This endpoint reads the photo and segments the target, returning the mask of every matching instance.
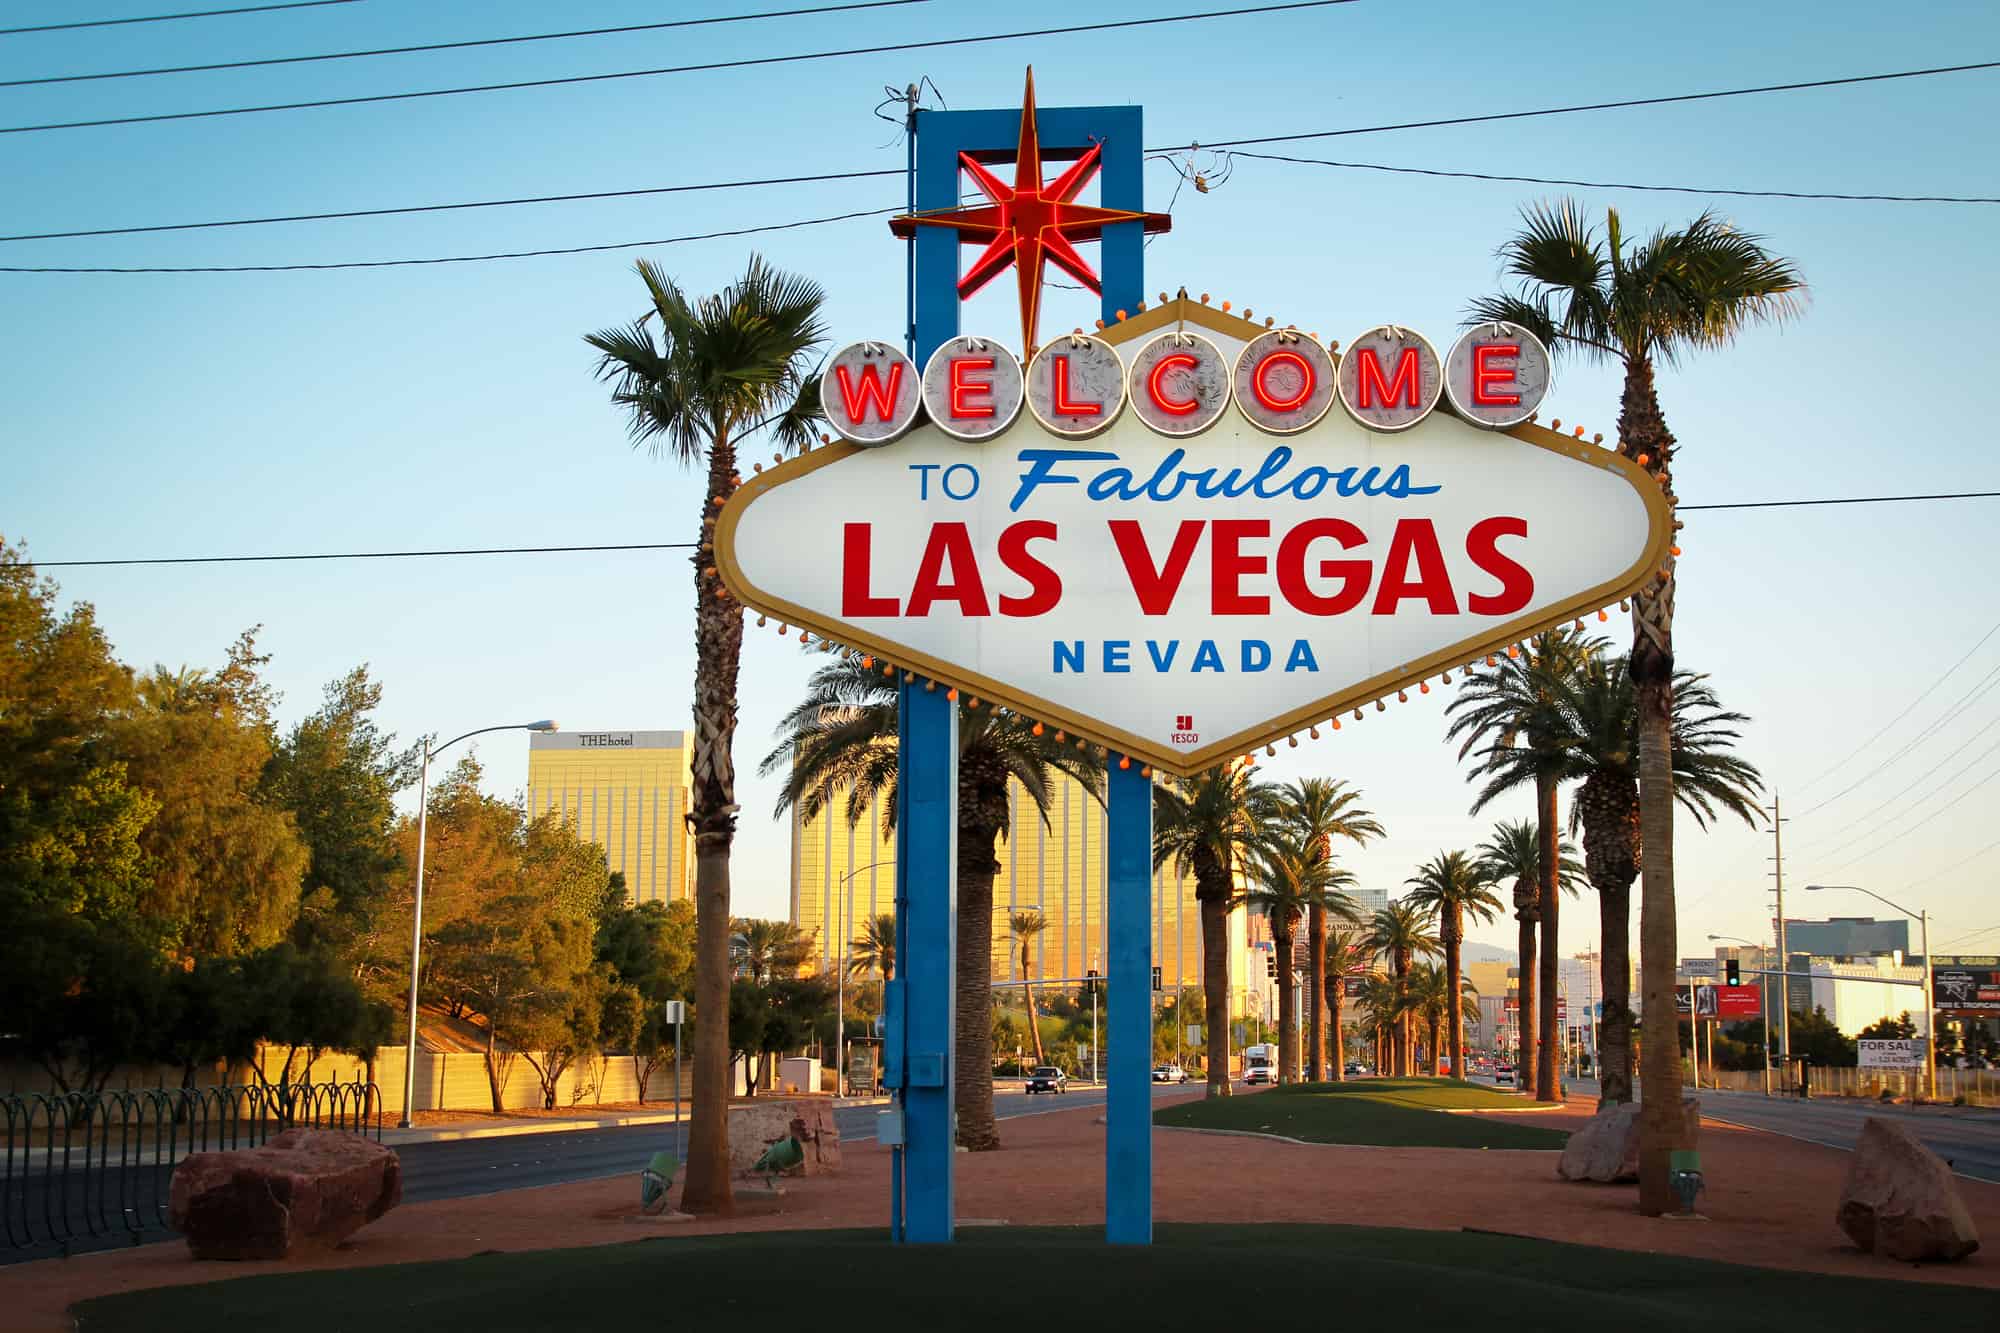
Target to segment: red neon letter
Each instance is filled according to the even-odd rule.
[[[1051,358],[1052,392],[1051,414],[1055,416],[1096,416],[1102,414],[1103,407],[1102,403],[1079,403],[1070,400],[1069,385],[1068,356],[1056,355]]]
[[[991,401],[992,387],[990,381],[973,381],[965,379],[965,372],[991,371],[996,364],[994,359],[989,357],[952,358],[949,364],[950,412],[953,419],[986,419],[995,416],[995,408]],[[982,396],[987,400],[983,403],[972,401]]]
[[[869,593],[872,525],[864,522],[847,522],[843,529],[842,610],[843,617],[864,616],[894,616],[898,614],[898,604],[894,598],[873,596]]]
[[[1204,525],[1203,520],[1183,520],[1179,525],[1169,552],[1158,571],[1153,566],[1141,525],[1135,520],[1110,520],[1108,524],[1143,613],[1150,616],[1167,614],[1190,561]]]
[[[1244,594],[1239,587],[1244,574],[1263,574],[1269,567],[1269,556],[1246,554],[1238,549],[1243,538],[1270,536],[1269,520],[1219,519],[1211,523],[1212,578],[1212,610],[1215,615],[1261,615],[1269,613],[1270,600],[1266,595]]]
[[[1458,610],[1448,574],[1432,523],[1426,519],[1404,519],[1397,523],[1384,564],[1383,575],[1372,611],[1376,615],[1392,615],[1401,600],[1423,599],[1432,614],[1445,615],[1457,614]],[[1414,560],[1417,574],[1412,579],[1410,569]]]
[[[921,559],[905,614],[912,616],[927,616],[934,602],[949,601],[958,603],[962,616],[987,617],[990,611],[966,525],[958,522],[935,523]],[[954,578],[949,582],[942,581],[947,563]]]
[[[1489,365],[1492,359],[1505,356],[1519,358],[1520,344],[1483,344],[1475,346],[1473,353],[1472,395],[1474,404],[1481,406],[1517,406],[1521,403],[1520,395],[1493,392],[1494,386],[1514,383],[1515,375],[1513,369]]]
[[[1002,530],[998,542],[998,557],[1007,570],[1026,581],[1032,589],[1027,596],[1016,597],[1003,594],[997,602],[1002,616],[1031,617],[1047,613],[1059,603],[1063,585],[1055,571],[1027,550],[1027,543],[1037,539],[1056,540],[1058,533],[1056,522],[1046,520],[1028,520],[1011,524]]]
[[[1340,579],[1340,586],[1331,596],[1315,593],[1307,578],[1307,553],[1312,543],[1323,538],[1335,541],[1345,550],[1366,544],[1366,536],[1356,525],[1341,519],[1323,517],[1305,521],[1288,532],[1279,546],[1276,574],[1280,591],[1290,605],[1308,615],[1334,616],[1353,610],[1366,596],[1372,570],[1367,560],[1321,560],[1317,566],[1318,577]]]
[[[1194,369],[1199,363],[1195,356],[1184,353],[1174,353],[1159,359],[1148,378],[1148,392],[1154,404],[1161,410],[1175,416],[1189,415],[1199,409],[1199,402],[1195,398],[1171,399],[1165,395],[1164,377],[1171,370],[1179,368]]]
[[[869,405],[874,403],[879,419],[886,421],[890,418],[897,397],[904,365],[898,360],[891,367],[886,387],[882,382],[876,365],[872,363],[862,366],[858,388],[851,380],[848,366],[836,366],[836,376],[844,410],[851,424],[858,424],[864,420]]]
[[[1497,539],[1503,536],[1526,537],[1529,528],[1525,519],[1511,516],[1496,516],[1480,521],[1469,530],[1466,546],[1468,556],[1479,569],[1497,579],[1502,587],[1495,595],[1467,594],[1467,608],[1475,614],[1498,615],[1510,614],[1524,609],[1533,595],[1534,581],[1530,571],[1497,550]]]
[[[1252,388],[1257,401],[1269,411],[1283,413],[1302,407],[1311,396],[1316,386],[1316,376],[1312,364],[1297,352],[1278,350],[1265,357],[1253,371]],[[1301,377],[1301,385],[1296,394],[1287,399],[1278,399],[1271,392],[1266,382],[1268,373],[1274,365],[1287,365],[1295,367]]]
[[[1399,354],[1393,380],[1386,380],[1375,348],[1358,348],[1357,390],[1358,404],[1362,409],[1374,406],[1376,396],[1381,397],[1383,407],[1396,406],[1399,397],[1404,405],[1413,408],[1420,407],[1419,375],[1420,361],[1417,347],[1405,347]]]

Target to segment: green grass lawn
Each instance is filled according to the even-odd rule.
[[[1639,1333],[1740,1330],[1769,1333],[1773,1321],[1804,1328],[1974,1328],[1990,1326],[1990,1290],[1787,1272],[1485,1234],[1323,1226],[1166,1226],[1152,1247],[1107,1248],[1097,1228],[969,1228],[952,1247],[890,1247],[879,1231],[797,1232],[656,1239],[614,1246],[485,1256],[449,1262],[247,1278],[100,1298],[77,1306],[83,1333],[249,1328],[321,1333],[419,1329],[426,1333],[501,1333],[623,1326],[702,1330],[805,1326],[921,1333],[1042,1327],[1127,1328],[1318,1327],[1373,1313],[1419,1329],[1449,1318],[1481,1329]]]
[[[1252,1095],[1181,1103],[1154,1112],[1159,1125],[1261,1132],[1317,1143],[1364,1145],[1469,1148],[1561,1149],[1568,1134],[1535,1123],[1532,1114],[1502,1121],[1442,1113],[1449,1110],[1518,1109],[1537,1104],[1485,1087],[1450,1079],[1382,1078],[1340,1083],[1299,1084]]]

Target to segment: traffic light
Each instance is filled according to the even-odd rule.
[[[1740,963],[1738,959],[1731,958],[1726,961],[1726,980],[1728,985],[1735,986],[1740,985]]]
[[[1266,951],[1265,955],[1267,967],[1267,979],[1275,980],[1277,975],[1276,970],[1275,951]]]
[[[1155,966],[1151,967],[1151,987],[1154,992],[1161,992],[1163,988],[1162,966]]]

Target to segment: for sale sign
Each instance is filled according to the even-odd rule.
[[[716,524],[716,561],[729,590],[768,619],[820,634],[887,672],[910,671],[1172,773],[1191,774],[1258,746],[1351,724],[1550,625],[1597,611],[1658,576],[1672,538],[1669,511],[1652,478],[1613,450],[1530,424],[1482,425],[1444,404],[1539,392],[1543,355],[1503,328],[1453,362],[1408,330],[1375,329],[1343,360],[1297,332],[1271,330],[1181,299],[1093,337],[1059,337],[1019,367],[996,341],[958,338],[920,371],[884,342],[856,344],[836,354],[825,377],[827,416],[846,439],[756,476],[734,494]],[[1471,377],[1464,394],[1439,392],[1457,367]]]
[[[1865,1069],[1914,1070],[1923,1068],[1925,1042],[1921,1039],[1898,1039],[1876,1040],[1864,1039],[1858,1041],[1858,1067]]]

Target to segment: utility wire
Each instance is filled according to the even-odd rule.
[[[359,0],[292,0],[292,2],[136,17],[91,20],[6,28],[0,28],[0,35],[80,29],[151,23],[221,16],[240,15],[354,3]]]
[[[1990,745],[1947,778],[1913,800],[1905,808],[1889,811],[1897,802],[2000,723],[2000,717],[1996,717],[1917,778],[1889,798],[1878,803],[1875,811],[1842,831],[1850,835],[1825,850],[1801,849],[1801,854],[1813,859],[1829,859],[1877,835],[1931,800],[2000,748],[2000,740]]]
[[[12,134],[133,124],[154,123],[411,100],[800,63],[839,58],[969,46],[1026,39],[1148,27],[1224,18],[1251,16],[1352,4],[1358,0],[1295,0],[1285,3],[1009,32],[730,60],[636,70],[264,105],[0,127],[0,133]]]
[[[677,549],[693,547],[696,543],[652,543],[578,546],[471,548],[438,550],[256,555],[98,559],[53,561],[24,560],[20,563],[46,568],[244,563],[306,560],[373,559],[443,556]],[[1850,503],[1843,500],[1796,502],[1829,504]]]
[[[1893,765],[1959,714],[1965,704],[2000,675],[2000,665],[1997,665],[1955,701],[1936,719],[1887,758],[1849,785],[1792,818],[1804,818],[1838,801]]]
[[[1706,504],[1677,504],[1678,511],[1753,509],[1791,507],[1951,500],[2000,497],[2000,491],[1848,497],[1798,500],[1714,503]]]
[[[1993,771],[1949,801],[1926,816],[1868,850],[1838,864],[1849,865],[1874,857],[1921,828],[1939,818],[1967,797],[1983,789],[2000,777],[2000,767],[1996,767]]]
[[[539,42],[815,15],[926,3],[932,0],[856,0],[848,3],[737,15],[718,16],[519,36],[434,43],[387,48],[94,73],[0,80],[0,87],[16,87],[220,71]]]

